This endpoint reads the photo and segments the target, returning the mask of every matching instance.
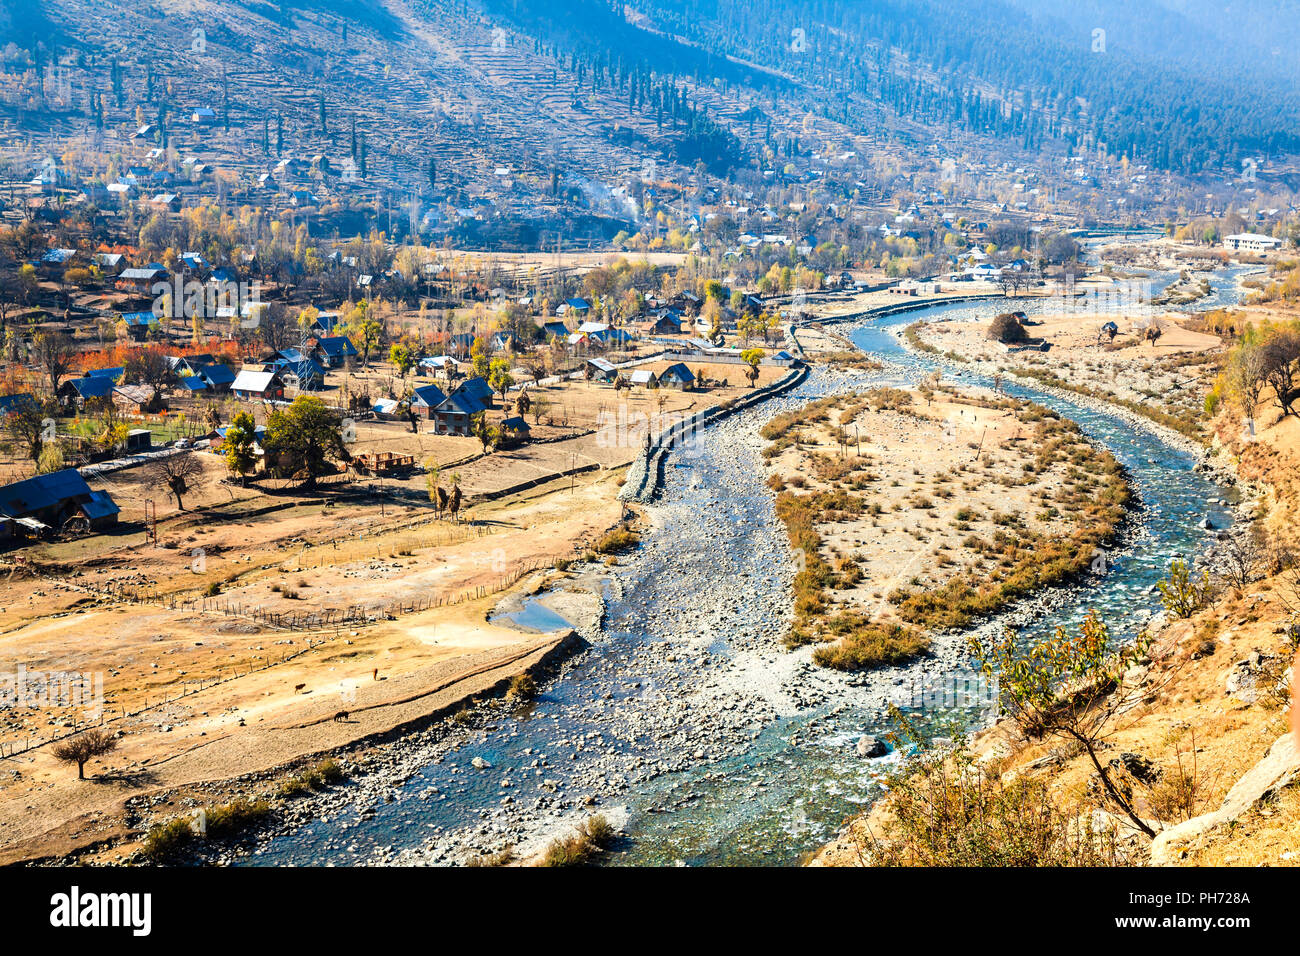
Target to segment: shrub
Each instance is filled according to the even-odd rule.
[[[546,848],[541,865],[551,867],[584,865],[593,861],[612,844],[615,832],[604,816],[598,814],[579,825],[573,835],[555,840]]]
[[[229,803],[214,808],[207,812],[206,822],[207,834],[212,837],[222,838],[236,834],[263,821],[271,812],[270,804],[263,800],[253,801],[245,797],[239,797]]]
[[[517,674],[511,680],[506,695],[509,700],[522,701],[532,700],[537,694],[537,684],[530,674]]]
[[[1125,864],[1113,836],[1093,830],[1090,814],[1072,814],[1055,805],[1046,783],[1024,774],[1008,782],[986,778],[967,753],[960,751],[949,759],[939,755],[927,755],[889,778],[891,818],[879,839],[858,837],[865,860],[876,866],[1006,867],[1011,866],[1112,866]]]
[[[515,862],[517,858],[513,847],[507,847],[493,854],[487,854],[471,857],[465,861],[465,865],[471,867],[501,867],[508,866]]]
[[[1209,603],[1212,593],[1208,569],[1203,572],[1200,583],[1193,579],[1187,563],[1181,557],[1172,560],[1169,578],[1158,583],[1162,603],[1166,610],[1178,618],[1186,618],[1205,607]]]
[[[1027,341],[1029,337],[1024,327],[1017,316],[1012,313],[1001,313],[994,318],[987,333],[987,338],[1006,344],[1020,343]]]
[[[322,790],[345,779],[346,775],[341,766],[334,759],[328,759],[314,767],[307,769],[285,781],[279,789],[279,795],[286,798],[292,798],[306,793],[310,790]]]
[[[176,858],[187,849],[195,835],[190,821],[184,818],[178,817],[152,827],[143,841],[141,851],[146,858],[155,863],[167,862]]]
[[[843,634],[835,644],[817,649],[813,655],[814,663],[839,670],[865,670],[904,663],[926,652],[930,643],[927,637],[914,629],[895,624],[872,622],[859,614],[848,611],[828,623],[828,630],[833,634]]]

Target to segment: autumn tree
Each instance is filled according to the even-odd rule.
[[[1117,781],[1115,768],[1103,764],[1099,754],[1118,719],[1152,693],[1149,686],[1138,686],[1126,681],[1126,673],[1145,659],[1153,641],[1146,634],[1122,648],[1114,649],[1106,625],[1095,612],[1088,613],[1077,634],[1069,634],[1064,627],[1058,627],[1054,636],[1023,649],[1017,634],[1008,629],[987,647],[976,637],[970,643],[987,678],[998,682],[1002,706],[1029,740],[1056,737],[1076,743],[1089,758],[1106,794],[1141,832],[1154,837],[1154,829],[1138,815],[1131,796]]]
[[[224,443],[226,464],[231,473],[238,476],[242,485],[247,485],[247,475],[253,471],[256,465],[256,458],[254,447],[256,440],[256,427],[254,417],[249,412],[238,412],[226,432]]]
[[[272,412],[268,419],[263,445],[268,465],[281,475],[300,476],[308,484],[313,484],[316,478],[330,471],[330,460],[351,461],[351,456],[345,446],[339,417],[329,410],[322,400],[314,396],[300,395],[286,408]]]
[[[513,377],[511,376],[509,363],[504,359],[493,359],[489,367],[488,382],[490,387],[504,400],[514,383]]]

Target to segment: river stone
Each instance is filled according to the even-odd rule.
[[[875,737],[868,735],[863,735],[859,737],[856,746],[856,750],[859,756],[870,758],[878,758],[886,755],[887,751],[886,745]]]
[[[477,769],[489,769],[492,765],[486,760],[480,756],[476,756],[471,760],[471,764]]]

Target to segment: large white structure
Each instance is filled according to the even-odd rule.
[[[1226,236],[1222,243],[1227,248],[1240,251],[1248,251],[1261,252],[1274,250],[1280,248],[1282,244],[1281,240],[1267,235],[1250,233],[1243,233]]]

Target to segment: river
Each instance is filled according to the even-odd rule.
[[[385,767],[314,801],[316,820],[271,836],[236,864],[445,864],[510,844],[533,848],[597,809],[622,823],[625,837],[610,858],[612,864],[790,864],[831,837],[847,817],[879,797],[881,776],[898,755],[870,761],[855,752],[859,735],[887,733],[887,700],[913,710],[931,732],[951,735],[984,718],[981,703],[958,696],[969,667],[960,635],[937,642],[934,657],[905,668],[854,676],[828,672],[779,647],[788,616],[792,560],[761,477],[759,425],[774,413],[846,389],[913,382],[936,367],[933,359],[901,348],[897,327],[937,316],[992,315],[997,303],[942,305],[868,322],[848,330],[856,345],[888,362],[887,371],[852,376],[818,369],[798,390],[711,426],[698,446],[670,459],[665,489],[647,511],[651,526],[638,549],[607,574],[605,624],[584,634],[592,647],[568,663],[533,705],[520,709],[496,702],[469,728],[447,724],[395,744]],[[1212,545],[1213,535],[1197,526],[1207,514],[1218,529],[1231,524],[1231,494],[1194,469],[1195,457],[1121,415],[1004,381],[1003,391],[1039,402],[1073,420],[1128,468],[1141,506],[1130,533],[1100,574],[1075,587],[1055,590],[1008,615],[1027,637],[1075,624],[1095,607],[1120,635],[1133,636],[1160,607],[1153,588],[1176,554],[1194,558]],[[1204,308],[1234,302],[1236,270],[1224,270]],[[990,384],[966,371],[956,381]],[[1177,276],[1152,275],[1156,288]],[[534,621],[555,624],[541,610]]]

